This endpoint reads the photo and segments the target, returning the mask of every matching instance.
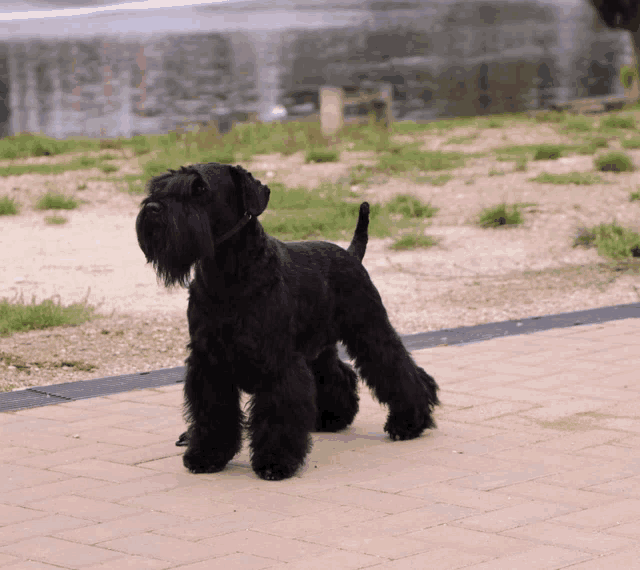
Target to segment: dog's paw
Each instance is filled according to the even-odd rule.
[[[415,408],[413,409],[406,409],[401,413],[395,412],[391,412],[384,427],[384,431],[388,433],[390,437],[393,441],[414,439],[420,436],[424,430],[435,427],[435,423],[428,408],[423,411]]]
[[[254,467],[255,473],[262,479],[270,481],[277,481],[289,478],[293,476],[297,470],[299,466],[279,465],[270,465],[268,466]]]
[[[181,434],[175,444],[177,446],[188,446],[189,441],[188,432],[187,433],[186,431]]]
[[[215,473],[224,469],[228,461],[221,461],[206,455],[187,451],[183,456],[183,464],[190,472],[195,474],[204,473]]]
[[[344,418],[337,417],[330,413],[319,413],[317,419],[315,429],[316,432],[337,432],[345,429],[352,423],[353,419],[349,420]]]
[[[410,395],[405,403],[392,405],[384,429],[389,435],[392,440],[407,440],[417,438],[427,429],[435,428],[436,424],[432,416],[432,409],[440,403],[437,394],[439,388],[435,380],[422,369],[418,367],[418,377],[421,388]]]

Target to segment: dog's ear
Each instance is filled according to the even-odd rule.
[[[270,189],[259,181],[254,178],[251,174],[239,165],[235,166],[230,166],[230,172],[237,189],[241,191],[245,210],[250,214],[255,217],[259,216],[265,209],[269,200],[270,193]]]

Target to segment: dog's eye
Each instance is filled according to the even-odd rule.
[[[201,184],[195,184],[192,189],[192,191],[195,196],[199,196],[205,193],[206,188]]]

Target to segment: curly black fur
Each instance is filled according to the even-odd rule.
[[[302,464],[311,447],[310,431],[340,431],[351,424],[358,410],[357,378],[353,369],[339,359],[335,343],[341,339],[354,359],[357,369],[378,400],[390,406],[385,429],[392,439],[410,439],[435,426],[431,411],[438,403],[436,381],[414,362],[391,325],[379,295],[361,261],[366,251],[369,205],[363,202],[352,242],[347,251],[326,241],[284,243],[266,234],[257,218],[267,206],[270,190],[241,167],[211,163],[194,165],[153,178],[135,225],[140,247],[166,285],[189,285],[188,321],[190,337],[185,386],[185,418],[190,427],[177,443],[188,445],[182,462],[193,473],[221,471],[240,449],[245,418],[240,406],[240,390],[252,395],[247,426],[250,438],[252,467],[259,476],[272,481],[291,477]]]

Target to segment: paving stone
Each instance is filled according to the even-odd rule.
[[[207,570],[211,568],[289,570],[377,568],[387,570],[421,568],[491,570],[498,568],[594,570],[637,567],[640,556],[640,440],[636,347],[640,342],[637,318],[594,325],[552,330],[520,337],[506,337],[469,345],[418,350],[415,358],[440,381],[443,406],[435,412],[440,428],[409,442],[391,442],[382,430],[387,412],[361,388],[361,411],[350,428],[336,434],[313,434],[314,447],[304,467],[294,478],[279,482],[262,481],[252,472],[247,444],[220,474],[194,475],[185,471],[175,439],[185,426],[181,415],[182,389],[179,385],[129,392],[0,415],[4,446],[0,452],[0,567],[4,570],[123,570]]]

